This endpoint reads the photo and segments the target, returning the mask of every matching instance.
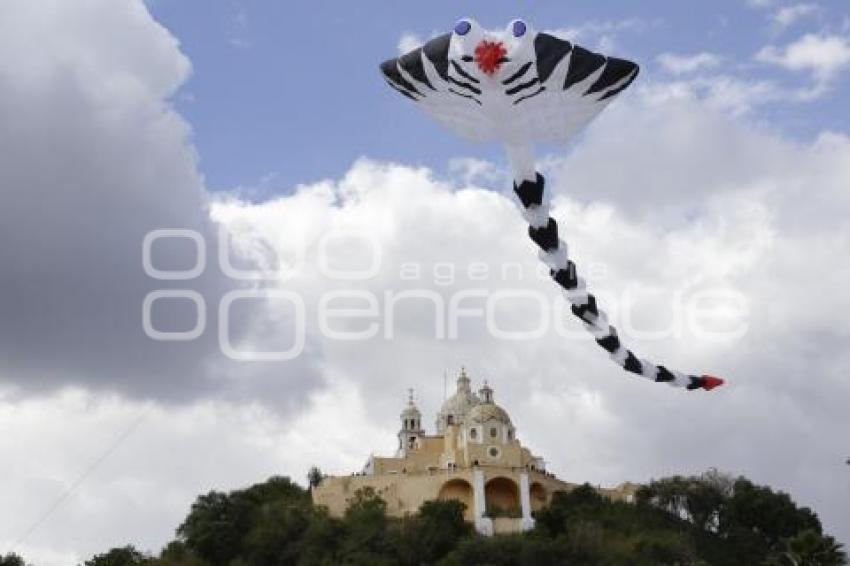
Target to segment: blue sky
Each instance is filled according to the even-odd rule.
[[[460,8],[456,2],[398,3],[372,2],[266,2],[242,0],[215,2],[150,0],[152,14],[176,36],[193,64],[193,74],[175,98],[180,113],[190,122],[209,189],[260,186],[266,194],[289,190],[296,184],[341,175],[359,155],[430,166],[442,172],[451,156],[466,155],[501,160],[500,148],[473,146],[448,134],[385,86],[376,69],[380,61],[397,54],[399,39],[406,32],[422,38],[448,29],[462,16],[474,17],[487,27],[501,27],[515,17],[524,17],[540,29],[579,30],[578,43],[637,61],[642,65],[641,85],[671,80],[673,75],[656,60],[663,52],[686,56],[705,52],[721,58],[704,77],[720,74],[748,83],[768,80],[774,88],[803,89],[814,80],[807,69],[791,69],[757,60],[756,54],[768,45],[780,50],[809,33],[822,35],[846,33],[850,11],[842,2],[801,3],[770,1],[662,2],[467,2]],[[809,102],[790,101],[785,98],[753,104],[754,117],[793,136],[807,138],[824,129],[846,131],[848,79],[839,75],[830,79],[829,91]],[[780,11],[805,6],[784,25],[779,21]]]

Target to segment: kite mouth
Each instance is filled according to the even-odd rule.
[[[506,58],[507,51],[501,42],[494,42],[483,40],[476,46],[474,60],[483,73],[491,76],[497,72],[502,64],[510,60]]]

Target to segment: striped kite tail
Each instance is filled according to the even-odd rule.
[[[596,299],[586,288],[585,280],[577,275],[575,264],[569,259],[567,244],[559,238],[557,223],[549,214],[549,203],[544,201],[544,177],[537,172],[535,181],[525,180],[518,184],[514,182],[514,189],[524,209],[523,214],[529,224],[529,236],[540,248],[540,257],[549,267],[552,278],[561,286],[574,314],[583,322],[585,327],[594,337],[598,345],[607,351],[613,360],[627,371],[657,382],[663,382],[690,390],[701,389],[710,390],[725,383],[723,379],[709,375],[696,376],[684,374],[636,357],[634,353],[622,345],[615,328],[608,323],[607,315],[598,307]]]

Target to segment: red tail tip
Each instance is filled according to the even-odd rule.
[[[703,381],[702,388],[706,390],[711,390],[716,387],[723,385],[725,383],[724,379],[709,375],[702,375]]]

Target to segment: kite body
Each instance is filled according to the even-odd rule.
[[[520,20],[513,21],[503,32],[486,32],[471,20],[461,20],[452,33],[434,38],[421,47],[382,64],[381,68],[390,86],[417,102],[427,112],[450,129],[473,141],[494,141],[515,145],[539,141],[567,141],[580,130],[637,77],[638,67],[635,63],[594,53],[549,34],[536,32]]]
[[[550,217],[543,176],[535,168],[532,144],[543,141],[568,141],[632,83],[640,70],[635,63],[594,53],[549,34],[534,31],[523,20],[515,20],[503,31],[486,31],[472,20],[464,19],[457,23],[452,33],[439,36],[408,53],[382,63],[381,70],[389,85],[453,131],[473,141],[495,141],[505,145],[514,173],[514,189],[529,225],[529,236],[540,249],[540,259],[548,265],[553,280],[562,288],[575,316],[579,318],[600,347],[619,365],[629,372],[651,380],[685,388],[710,390],[724,383],[722,379],[708,375],[689,375],[640,358],[624,346],[569,257],[567,244],[559,236],[557,221]]]

